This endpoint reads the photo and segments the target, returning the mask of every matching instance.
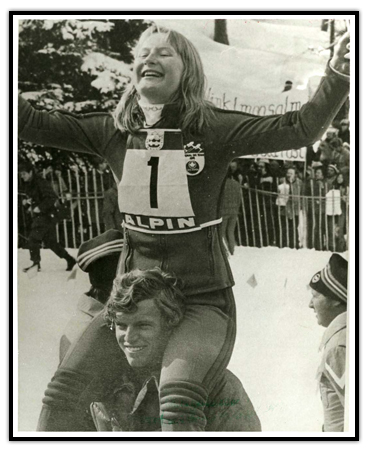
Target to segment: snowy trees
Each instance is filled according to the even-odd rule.
[[[19,21],[19,60],[18,83],[19,90],[34,106],[46,109],[63,108],[73,112],[113,111],[130,78],[130,65],[133,60],[131,50],[140,35],[149,25],[149,21],[137,20],[27,20]],[[45,148],[20,142],[19,150],[23,157],[29,156],[30,152],[34,154],[32,160],[51,160],[55,153],[49,154]],[[68,158],[62,153],[58,152],[58,160]]]

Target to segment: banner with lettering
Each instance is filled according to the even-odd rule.
[[[305,147],[295,150],[289,150],[278,152],[255,154],[243,156],[239,158],[260,159],[266,159],[282,160],[301,161],[305,162],[306,158],[306,148]]]
[[[181,32],[193,42],[201,56],[208,84],[207,97],[216,107],[226,110],[233,110],[262,116],[278,114],[299,110],[309,99],[315,90],[319,80],[324,73],[329,56],[329,50],[322,51],[329,43],[329,35],[321,30],[321,20],[304,22],[298,21],[284,23],[279,21],[272,23],[256,20],[232,19],[227,21],[229,45],[223,45],[213,40],[214,23],[213,19],[189,21],[171,20],[157,20],[163,25]],[[316,78],[316,83],[311,83],[311,78]]]

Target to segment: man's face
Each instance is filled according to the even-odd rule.
[[[253,164],[251,164],[249,168],[249,172],[252,173],[256,173],[257,171],[257,169],[255,165]]]
[[[332,305],[332,301],[326,297],[322,294],[312,289],[312,298],[309,304],[309,307],[314,310],[316,315],[318,324],[324,327],[327,327],[335,317],[336,315]]]
[[[105,171],[107,167],[107,163],[105,162],[100,162],[98,165],[98,170],[102,172],[103,171]]]
[[[25,182],[29,182],[32,178],[33,176],[33,172],[31,171],[29,172],[25,171],[21,171],[20,174],[21,179]]]
[[[327,171],[327,176],[330,178],[334,176],[335,176],[335,172],[333,168],[328,168]]]
[[[289,182],[294,182],[295,178],[295,170],[290,168],[290,169],[287,170],[287,172],[286,177]]]
[[[115,327],[116,337],[119,345],[132,368],[139,368],[154,367],[161,365],[163,354],[167,344],[171,331],[168,327],[160,311],[157,307],[153,299],[148,299],[137,303],[138,309],[135,313],[118,313]]]
[[[234,162],[234,161],[230,163],[230,167],[231,171],[235,172],[237,169],[237,162]]]
[[[323,172],[321,169],[317,169],[315,172],[315,178],[316,180],[320,180],[320,181],[324,179]]]
[[[266,170],[265,165],[264,163],[259,163],[258,166],[258,170],[261,175],[265,174]]]
[[[145,40],[138,51],[134,64],[133,73],[133,77],[134,85],[141,98],[149,103],[163,104],[169,102],[173,95],[179,88],[184,66],[180,56],[167,40],[165,34],[154,33]]]

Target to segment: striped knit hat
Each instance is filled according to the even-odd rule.
[[[111,229],[100,235],[83,243],[78,250],[77,261],[78,265],[83,271],[88,273],[90,281],[93,287],[106,290],[111,290],[112,285],[115,275],[120,255],[123,249],[123,233],[117,230]]]
[[[123,233],[117,230],[111,229],[94,238],[82,243],[78,251],[77,260],[78,266],[85,272],[89,272],[89,266],[94,262],[104,257],[112,255],[120,255],[123,249],[124,237]]]
[[[348,269],[348,262],[341,255],[334,253],[331,257],[326,267],[314,275],[310,282],[310,287],[320,293],[327,297],[347,303],[347,291]]]

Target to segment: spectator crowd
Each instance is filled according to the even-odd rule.
[[[297,248],[302,247],[342,252],[347,249],[350,142],[349,120],[343,119],[334,127],[330,127],[321,141],[313,146],[307,147],[306,161],[287,161],[264,158],[256,159],[242,158],[234,160],[229,166],[229,176],[243,187],[243,212],[240,212],[239,221],[238,241],[244,245],[261,247],[272,246]]]

